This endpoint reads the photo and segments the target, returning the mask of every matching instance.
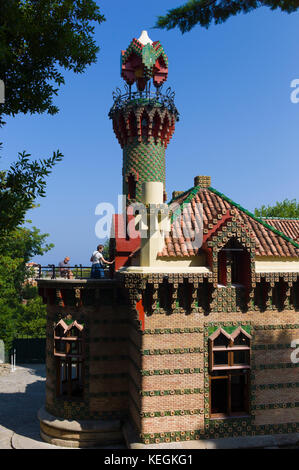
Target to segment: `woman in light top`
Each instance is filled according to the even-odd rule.
[[[102,245],[98,245],[97,250],[93,252],[92,256],[91,256],[90,260],[92,263],[91,274],[91,278],[96,279],[100,279],[105,278],[104,268],[106,264],[110,265],[114,263],[114,261],[110,262],[104,259],[103,253],[104,246]]]

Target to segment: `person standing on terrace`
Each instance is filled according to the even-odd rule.
[[[115,262],[113,261],[110,262],[104,259],[103,252],[104,246],[102,245],[98,245],[96,251],[94,251],[90,259],[92,263],[91,274],[91,278],[96,279],[103,279],[105,276],[104,270],[105,264],[111,265]]]

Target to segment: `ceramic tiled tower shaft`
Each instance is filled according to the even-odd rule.
[[[126,197],[127,203],[141,202],[142,182],[163,182],[165,192],[165,150],[173,134],[178,116],[173,100],[174,94],[168,89],[165,96],[161,92],[161,86],[166,81],[168,73],[168,59],[159,41],[152,42],[144,30],[139,39],[133,39],[128,48],[121,53],[121,75],[126,83],[126,93],[122,95],[120,91],[114,95],[114,104],[109,114],[113,122],[113,128],[123,151],[123,193]],[[131,88],[136,83],[136,92]],[[155,91],[151,91],[152,84]]]

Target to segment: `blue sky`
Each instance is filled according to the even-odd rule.
[[[114,135],[108,113],[111,106],[113,89],[122,85],[119,68],[120,49],[126,49],[133,37],[139,37],[142,30],[147,29],[152,40],[160,40],[169,58],[169,74],[167,83],[176,93],[176,104],[181,116],[166,152],[166,188],[169,198],[173,190],[185,190],[192,187],[195,175],[211,175],[212,186],[251,211],[263,204],[273,204],[286,198],[299,198],[298,182],[299,166],[298,159],[299,105],[291,102],[291,81],[299,78],[299,13],[289,15],[262,8],[252,13],[232,18],[222,25],[213,26],[207,30],[197,27],[182,36],[179,30],[163,31],[153,29],[156,17],[171,8],[181,5],[183,1],[166,0],[143,3],[139,1],[102,0],[98,2],[107,21],[96,28],[96,39],[101,48],[97,63],[88,68],[84,75],[65,74],[66,85],[62,87],[55,102],[61,110],[57,116],[39,115],[10,117],[0,136],[3,143],[1,166],[7,168],[20,151],[26,150],[35,158],[45,158],[58,149],[66,156],[48,179],[46,198],[39,200],[40,206],[27,215],[41,232],[50,234],[49,239],[56,247],[44,256],[35,258],[36,262],[56,264],[67,255],[71,257],[71,264],[89,265],[90,255],[100,241],[95,234],[95,225],[99,218],[95,213],[96,204],[105,201],[117,206],[117,195],[121,193],[122,151]]]

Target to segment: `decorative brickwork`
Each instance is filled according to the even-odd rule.
[[[156,87],[160,87],[167,79],[168,71],[168,59],[160,42],[158,41],[153,42],[151,41],[144,45],[140,37],[139,40],[134,38],[127,49],[121,53],[121,74],[123,78],[130,86],[136,82],[138,90],[144,90],[147,82],[150,78],[153,78],[153,82]]]
[[[252,435],[298,431],[298,419],[293,421],[289,413],[298,409],[296,373],[298,365],[290,362],[290,342],[299,335],[296,311],[291,309],[283,311],[283,321],[278,309],[242,312],[242,322],[238,311],[199,310],[198,305],[191,308],[192,294],[189,290],[190,285],[211,289],[223,298],[224,288],[214,289],[211,279],[191,274],[177,275],[135,274],[123,273],[109,286],[80,287],[80,303],[74,306],[75,293],[71,290],[54,288],[55,292],[60,291],[64,306],[48,303],[46,410],[55,416],[70,419],[130,419],[144,443],[148,443]],[[221,325],[230,335],[240,326],[252,335],[250,387],[250,415],[238,418],[210,419],[209,404],[210,397],[208,337]],[[55,363],[53,353],[53,327],[67,313],[79,323],[83,324],[86,331],[86,346],[84,394],[82,401],[65,401],[56,397]],[[145,309],[145,328],[142,332],[136,304],[146,293],[150,292]],[[180,295],[173,301],[173,287],[183,289],[182,297],[190,296],[189,310],[180,306]],[[111,299],[122,298],[122,306],[117,308],[117,301],[108,305],[102,290],[108,290]],[[168,309],[160,306],[165,300],[165,294],[158,287],[164,284]],[[43,294],[45,299],[52,299],[48,281],[47,289]],[[96,306],[89,306],[90,295],[96,301]],[[272,422],[268,412],[275,412]],[[223,320],[228,314],[232,321]],[[211,302],[218,297],[211,297]],[[230,288],[226,288],[229,296]]]
[[[134,201],[141,202],[142,192],[142,182],[157,181],[163,182],[165,189],[165,147],[159,143],[155,143],[153,137],[150,141],[145,143],[136,141],[126,145],[124,148],[123,157],[123,194],[129,194],[128,182],[129,176],[132,175],[136,184],[136,188]]]
[[[174,94],[168,89],[165,96],[160,93],[160,86],[166,81],[168,72],[168,59],[159,41],[152,43],[143,44],[140,40],[133,39],[127,50],[122,52],[122,76],[129,86],[129,90],[123,97],[120,93],[114,94],[115,102],[108,115],[113,120],[113,128],[117,138],[123,150],[123,192],[127,197],[127,203],[141,202],[141,191],[143,182],[163,182],[165,190],[165,150],[174,132],[176,122],[179,114],[174,104]],[[157,90],[157,94],[152,94],[147,87],[151,77]],[[132,92],[131,87],[136,82],[138,92]]]

